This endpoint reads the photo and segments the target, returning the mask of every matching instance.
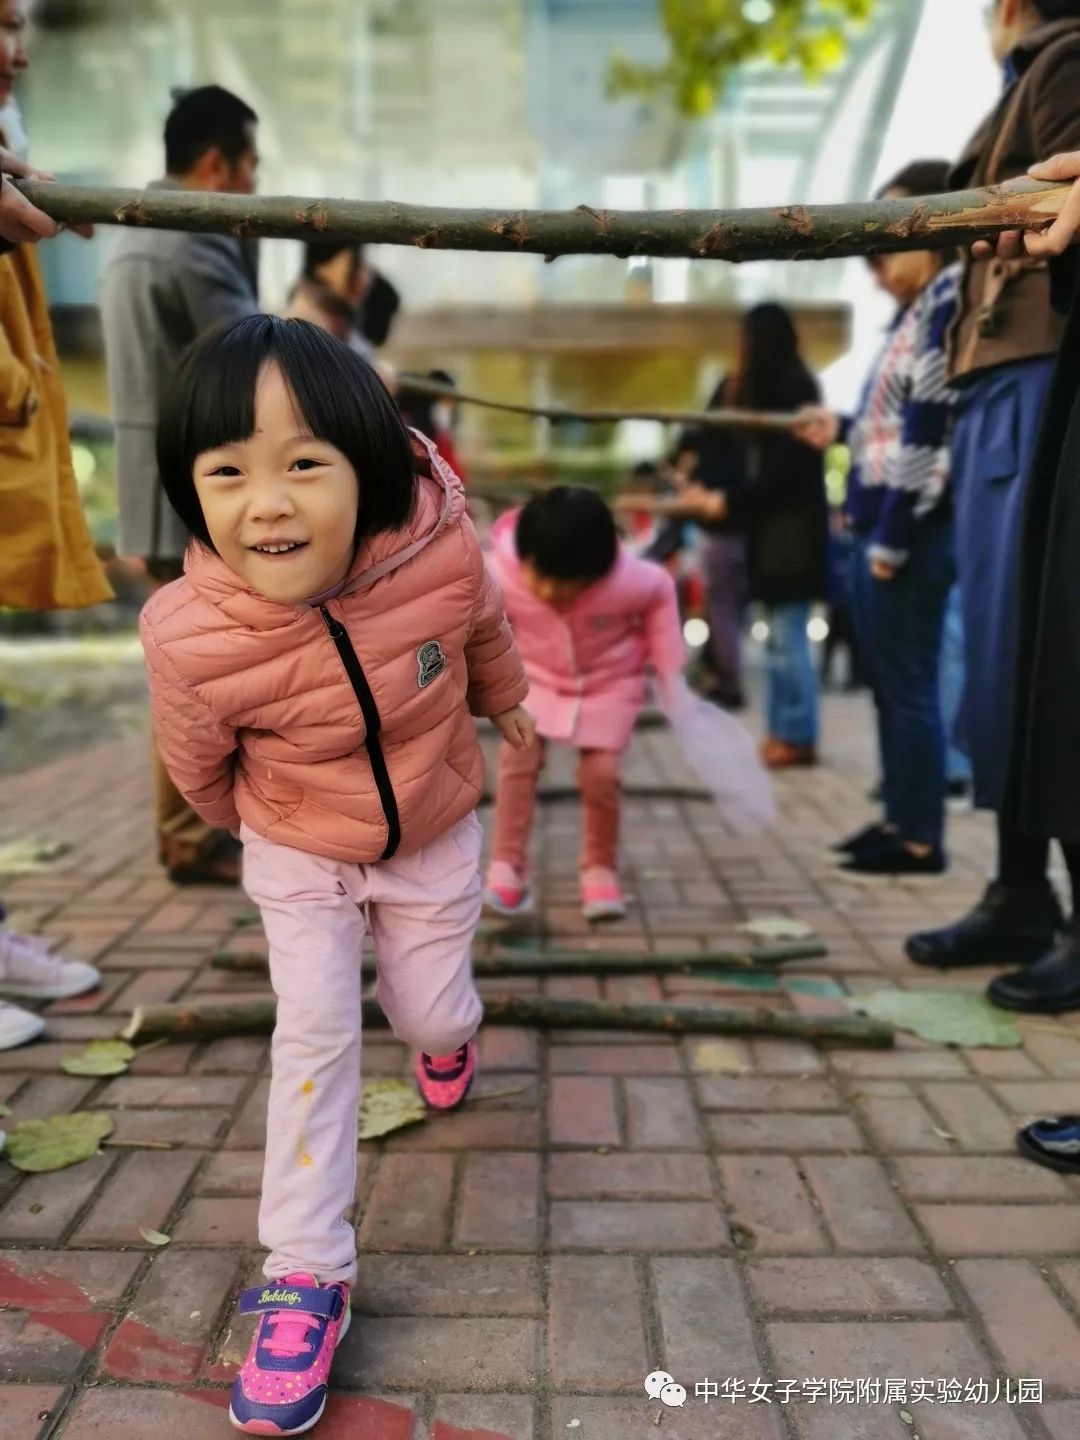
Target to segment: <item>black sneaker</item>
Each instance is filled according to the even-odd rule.
[[[869,846],[875,846],[892,834],[883,823],[879,822],[867,826],[850,836],[845,840],[830,847],[831,851],[838,855],[852,855]]]
[[[1058,945],[1024,968],[995,978],[986,989],[987,998],[1001,1008],[1032,1013],[1057,1014],[1080,1009],[1080,944],[1072,935],[1062,938]]]
[[[989,965],[1030,965],[1047,953],[1065,922],[1055,894],[1048,883],[1032,887],[1008,888],[1000,881],[993,881],[971,913],[952,925],[910,936],[905,946],[906,955],[916,964],[942,969]]]
[[[840,868],[842,874],[888,878],[895,877],[913,878],[941,876],[947,868],[947,860],[941,846],[934,847],[924,855],[914,854],[896,835],[888,834],[878,844],[866,846],[853,854]]]

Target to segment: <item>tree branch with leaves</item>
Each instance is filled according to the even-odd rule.
[[[612,59],[606,81],[611,98],[634,97],[648,101],[670,99],[679,113],[689,119],[704,117],[716,108],[734,71],[751,63],[766,62],[782,67],[798,67],[809,80],[819,79],[839,66],[846,57],[851,31],[871,19],[878,0],[659,0],[660,19],[670,48],[667,59],[660,64],[636,63],[618,53]]]

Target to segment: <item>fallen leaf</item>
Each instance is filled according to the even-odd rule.
[[[904,990],[894,989],[845,998],[844,1002],[849,1008],[916,1034],[928,1041],[972,1048],[1017,1048],[1022,1040],[1014,1015],[991,1004],[983,995],[939,990]]]
[[[957,1137],[952,1133],[933,1124],[931,1127],[934,1133],[941,1138],[951,1141],[955,1141]]]
[[[12,1113],[10,1108],[11,1107],[4,1103],[0,1103],[0,1117],[4,1117],[8,1116]]]
[[[414,1085],[398,1079],[379,1079],[366,1081],[362,1088],[359,1114],[358,1139],[369,1140],[427,1120],[427,1110]]]
[[[9,1135],[7,1148],[10,1161],[17,1169],[33,1173],[57,1170],[89,1159],[99,1152],[100,1143],[115,1129],[113,1117],[103,1112],[75,1112],[75,1113],[22,1121]]]
[[[811,927],[804,922],[782,915],[770,915],[753,918],[737,927],[740,933],[745,933],[759,939],[776,940],[793,940],[809,938],[814,933]]]
[[[915,1423],[911,1414],[905,1410],[899,1410],[899,1417],[904,1424],[911,1426]]]
[[[528,1087],[524,1085],[488,1090],[474,1090],[469,1098],[474,1101],[487,1100],[509,1096],[525,1092]]]
[[[157,1230],[141,1226],[139,1226],[139,1234],[148,1244],[159,1247],[168,1245],[171,1241],[171,1237]]]
[[[720,1043],[710,1042],[701,1042],[694,1047],[692,1065],[694,1070],[713,1073],[730,1073],[735,1074],[744,1073],[747,1067],[731,1047]]]
[[[136,1053],[134,1048],[122,1039],[97,1039],[90,1041],[80,1052],[70,1052],[61,1056],[60,1065],[65,1073],[76,1076],[99,1077],[117,1075],[125,1073]]]
[[[38,1214],[42,1212],[44,1207],[40,1202],[33,1202],[28,1208],[29,1213],[34,1214]]]
[[[581,1426],[581,1422],[579,1418],[572,1418],[567,1424],[566,1428],[578,1428]]]
[[[0,873],[11,875],[28,874],[47,870],[53,862],[68,853],[72,848],[69,843],[41,838],[21,838],[0,846]]]

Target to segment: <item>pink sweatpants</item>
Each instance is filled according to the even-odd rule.
[[[504,741],[499,751],[492,859],[509,863],[522,873],[527,869],[529,841],[533,824],[537,786],[546,756],[546,743],[538,738],[530,748],[519,752]],[[583,801],[581,870],[598,867],[618,869],[621,752],[592,749],[581,751],[577,778]]]
[[[300,1271],[313,1273],[321,1283],[356,1280],[356,1238],[347,1217],[355,1196],[361,1036],[361,951],[369,928],[378,960],[377,996],[397,1038],[431,1054],[451,1054],[477,1032],[483,1010],[471,974],[471,944],[482,904],[479,865],[482,831],[474,813],[445,833],[415,853],[374,864],[349,864],[273,843],[242,825],[244,888],[260,909],[269,945],[270,977],[277,998],[259,1236],[270,1252],[263,1270],[269,1279]]]

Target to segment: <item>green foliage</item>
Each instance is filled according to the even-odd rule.
[[[909,990],[884,990],[847,999],[845,1003],[854,1011],[888,1022],[901,1029],[910,1031],[931,1042],[968,1047],[1014,1048],[1020,1045],[1022,1038],[1013,1015],[994,1006],[983,996],[962,992]]]
[[[97,1077],[125,1074],[136,1052],[126,1041],[118,1039],[97,1039],[89,1042],[82,1051],[67,1053],[61,1057],[61,1068],[65,1073],[76,1076]]]
[[[660,16],[669,44],[669,56],[662,65],[638,64],[617,53],[611,61],[607,81],[608,94],[614,98],[635,97],[649,101],[669,98],[682,116],[693,119],[708,115],[720,101],[732,72],[755,61],[800,68],[808,79],[816,80],[843,63],[851,27],[865,23],[873,13],[878,0],[659,0]]]

